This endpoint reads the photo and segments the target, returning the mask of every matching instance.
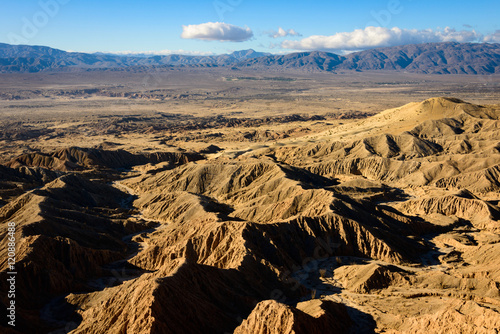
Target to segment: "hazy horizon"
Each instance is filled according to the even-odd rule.
[[[500,3],[493,1],[483,1],[472,6],[458,6],[456,2],[444,1],[437,3],[429,1],[394,0],[382,1],[359,1],[355,3],[335,3],[323,1],[308,3],[293,1],[268,3],[263,1],[224,0],[172,2],[151,1],[138,3],[130,1],[121,2],[113,1],[102,3],[92,0],[84,3],[73,0],[29,0],[22,3],[8,0],[0,14],[0,42],[10,44],[41,45],[68,51],[91,53],[97,52],[119,54],[166,54],[211,55],[231,53],[236,50],[253,49],[257,51],[278,54],[316,50],[326,51],[341,54],[373,48],[433,42],[500,42],[500,30],[495,13],[500,12]]]
[[[136,52],[130,51],[118,51],[112,52],[104,51],[86,52],[71,50],[66,50],[55,48],[49,45],[10,44],[8,43],[2,43],[7,45],[16,46],[41,47],[46,47],[59,50],[66,52],[70,52],[93,54],[99,54],[128,57],[126,56],[145,58],[157,56],[182,55],[183,56],[197,56],[204,57],[229,55],[235,53],[247,51],[253,51],[260,54],[269,55],[284,55],[301,52],[324,52],[336,54],[343,56],[350,55],[348,54],[370,50],[384,48],[383,46],[379,47],[369,48],[361,50],[356,50],[346,51],[313,49],[309,50],[295,50],[275,52],[269,52],[251,48],[247,49],[230,50],[221,53],[201,52],[187,52],[183,53],[182,50],[178,50],[179,52],[149,51],[142,52],[140,51]],[[437,43],[448,43],[471,44],[500,44],[496,42],[434,42]],[[387,47],[405,46],[423,44],[430,44],[428,43],[409,43],[393,46],[389,46]]]

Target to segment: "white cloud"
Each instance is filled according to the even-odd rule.
[[[462,42],[471,42],[480,41],[482,38],[481,34],[471,31],[464,30],[460,31],[447,27],[441,30],[436,30],[428,29],[424,30],[408,29],[377,27],[370,26],[363,29],[358,29],[351,32],[342,32],[329,36],[315,35],[296,41],[286,40],[281,43],[281,47],[287,49],[310,50],[359,50],[372,48],[411,44],[435,42],[447,42],[451,41]]]
[[[253,37],[253,32],[249,27],[244,28],[229,24],[220,22],[209,22],[197,25],[183,25],[183,30],[181,37],[185,39],[198,39],[212,41],[227,41],[240,42],[248,40]]]
[[[495,32],[491,34],[484,37],[484,42],[493,43],[500,43],[500,30],[496,30]]]
[[[301,36],[301,34],[297,32],[293,29],[290,29],[286,30],[279,26],[278,31],[272,30],[268,32],[268,35],[273,38],[276,38],[290,36]]]

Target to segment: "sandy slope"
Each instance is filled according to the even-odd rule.
[[[194,152],[128,152],[122,148],[69,148],[41,154],[22,155],[1,166],[4,204],[0,209],[1,251],[5,250],[7,221],[14,220],[18,224],[19,258],[27,274],[19,283],[26,295],[20,296],[20,315],[32,322],[20,332],[46,332],[74,324],[74,333],[277,333],[372,332],[411,333],[445,332],[458,333],[494,333],[500,324],[500,228],[499,221],[500,107],[480,106],[449,98],[435,98],[382,112],[370,118],[355,121],[306,137],[279,140],[265,145],[240,145],[235,149]],[[43,318],[36,315],[42,307]]]

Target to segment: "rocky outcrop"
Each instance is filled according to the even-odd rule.
[[[393,284],[398,285],[404,285],[409,286],[409,279],[405,276],[409,275],[402,270],[394,266],[386,266],[373,263],[366,265],[359,265],[345,266],[335,270],[335,278],[340,282],[344,288],[357,293],[369,293],[373,290],[385,289],[386,288]]]
[[[105,142],[93,149],[70,148],[46,154],[23,155],[0,169],[0,184],[21,189],[7,194],[0,209],[0,288],[6,289],[7,222],[16,222],[17,255],[19,316],[27,326],[20,331],[33,333],[72,329],[72,333],[234,333],[406,332],[453,331],[455,322],[459,331],[490,331],[498,326],[500,278],[498,221],[500,217],[498,202],[498,108],[477,106],[449,98],[436,98],[383,112],[369,120],[355,121],[331,131],[285,143],[224,152],[208,147],[206,160],[200,154],[174,153],[132,153],[117,149],[121,145]],[[138,165],[129,173],[120,168]],[[114,174],[112,183],[104,176]]]
[[[83,321],[73,333],[118,333],[123,332],[132,333],[204,333],[208,332],[219,333],[233,330],[237,325],[237,319],[249,313],[257,301],[271,295],[269,281],[253,281],[237,270],[227,270],[180,261],[177,267],[169,273],[159,274],[144,274],[140,278],[129,281],[120,286],[106,289],[104,291],[87,295],[71,295],[67,297],[68,302],[78,305]],[[117,309],[121,310],[118,315]]]
[[[181,165],[190,161],[198,160],[202,158],[201,154],[191,153],[163,152],[136,154],[133,154],[121,149],[115,150],[108,150],[89,148],[70,147],[49,154],[43,153],[29,153],[16,158],[6,164],[9,167],[16,168],[21,166],[38,167],[61,171],[80,171],[89,169],[112,168],[110,169],[123,168],[128,168],[137,165],[141,165],[149,163],[169,162],[173,166]]]
[[[405,212],[416,214],[428,215],[434,213],[449,216],[455,216],[469,221],[475,226],[479,228],[499,228],[500,211],[497,207],[479,199],[467,191],[463,191],[457,194],[438,197],[434,197],[415,200],[409,200],[398,206]]]
[[[436,186],[443,188],[449,188],[466,189],[480,193],[483,193],[491,191],[498,191],[500,188],[500,165],[494,165],[494,166],[476,171],[475,172],[463,173],[454,176],[441,178],[436,181]]]
[[[422,317],[406,319],[400,329],[402,332],[423,333],[435,332],[438,333],[493,333],[500,327],[500,320],[499,313],[495,310],[483,307],[472,301],[457,301],[450,304],[445,305],[438,311],[433,314],[429,314]]]
[[[42,186],[47,183],[52,181],[61,175],[60,173],[37,167],[32,168],[28,167],[11,168],[1,165],[0,166],[0,206],[30,190]]]
[[[148,228],[148,224],[138,224],[126,221],[128,211],[120,207],[120,203],[127,195],[107,185],[91,181],[76,175],[64,175],[38,189],[33,190],[22,195],[0,208],[0,255],[2,259],[0,263],[2,292],[6,288],[8,229],[8,222],[15,222],[16,256],[16,270],[20,273],[16,280],[16,304],[20,317],[33,317],[27,332],[47,331],[46,323],[42,326],[38,317],[30,315],[56,296],[73,291],[89,289],[88,282],[93,277],[107,274],[102,265],[122,259],[126,254],[128,246],[120,239],[125,235]]]
[[[368,121],[360,121],[354,125],[338,127],[335,132],[329,132],[318,136],[319,140],[315,143],[304,142],[303,145],[285,146],[270,149],[263,154],[274,157],[277,161],[304,168],[315,174],[331,178],[341,175],[358,176],[400,187],[410,184],[417,186],[430,185],[446,188],[452,187],[480,192],[495,191],[498,187],[497,165],[500,158],[498,147],[500,120],[500,109],[495,106],[486,107],[470,104],[454,98],[434,98],[418,103],[411,103],[403,107],[387,110],[374,116]],[[353,136],[361,139],[352,140]]]
[[[273,300],[267,300],[259,303],[248,317],[234,331],[235,334],[274,334],[283,333],[290,334],[313,333],[324,333],[328,332],[343,333],[348,333],[352,322],[348,314],[344,305],[328,301],[313,300],[299,304],[295,307],[279,303]]]

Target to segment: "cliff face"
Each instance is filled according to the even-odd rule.
[[[127,245],[120,239],[125,235],[148,228],[148,224],[127,224],[125,218],[128,212],[120,207],[119,202],[127,196],[109,185],[90,181],[77,175],[64,175],[41,187],[27,192],[0,208],[0,219],[2,223],[0,229],[2,262],[0,262],[2,280],[1,287],[5,288],[7,266],[8,222],[15,222],[16,254],[16,268],[19,273],[16,282],[16,300],[21,317],[30,315],[56,296],[77,290],[85,290],[89,288],[87,281],[92,278],[106,273],[102,266],[121,259],[126,255]],[[45,326],[34,320],[26,325],[27,331],[43,331]]]
[[[119,333],[123,332],[134,333],[175,333],[184,332],[195,333],[231,331],[237,324],[237,318],[249,313],[258,296],[262,297],[269,292],[264,283],[250,282],[247,277],[237,270],[225,270],[178,260],[176,269],[153,273],[143,275],[139,278],[131,280],[117,287],[106,289],[98,293],[86,295],[69,295],[66,300],[81,307],[82,322],[74,333]],[[118,315],[117,309],[121,310]]]
[[[291,334],[332,332],[339,333],[348,333],[351,322],[348,314],[344,305],[335,303],[328,301],[313,300],[301,303],[294,307],[279,303],[273,300],[267,300],[259,303],[248,317],[234,331],[235,334],[247,334],[254,333],[263,334],[284,333]]]
[[[136,154],[131,153],[124,150],[106,150],[98,148],[87,148],[71,147],[56,151],[51,154],[37,153],[24,154],[6,163],[6,167],[17,168],[22,166],[35,167],[40,167],[46,169],[58,171],[80,171],[96,169],[107,169],[128,168],[138,165],[143,165],[150,163],[168,162],[173,166],[177,166],[192,161],[199,160],[203,156],[194,153],[188,154],[173,152],[163,152]]]

